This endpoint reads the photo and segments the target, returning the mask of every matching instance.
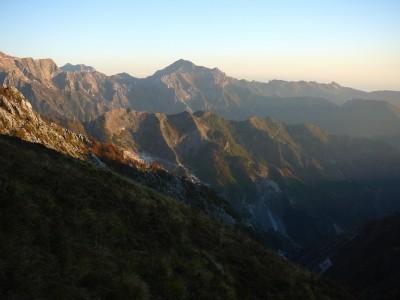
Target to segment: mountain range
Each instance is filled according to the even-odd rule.
[[[277,249],[284,248],[288,252],[359,225],[370,219],[386,215],[398,209],[396,184],[398,179],[398,152],[381,143],[358,138],[331,135],[310,124],[290,125],[304,121],[332,128],[329,132],[372,137],[397,145],[400,129],[399,108],[385,101],[365,100],[352,100],[340,105],[343,98],[352,95],[366,97],[368,93],[341,87],[336,83],[328,85],[313,83],[272,81],[268,83],[250,82],[229,77],[217,68],[211,69],[197,66],[188,61],[180,60],[144,79],[134,78],[127,74],[106,76],[85,65],[58,67],[50,60],[21,59],[2,54],[0,69],[3,82],[17,84],[35,109],[57,122],[61,121],[102,142],[110,142],[149,163],[156,162],[176,175],[188,176],[209,185],[230,203],[249,224],[261,232],[272,232],[279,235]],[[237,120],[252,116],[244,121],[230,121],[219,116],[215,112]],[[274,116],[277,121],[256,115]],[[380,201],[382,192],[387,201]],[[375,96],[389,94],[376,92]],[[46,93],[51,90],[56,97]],[[322,207],[319,199],[325,199]],[[345,202],[337,206],[339,200]],[[61,77],[64,83],[59,85]]]
[[[86,65],[67,65],[60,68],[50,59],[16,58],[0,52],[0,82],[17,87],[31,103],[36,111],[83,121],[91,120],[114,108],[131,108],[139,111],[156,112],[171,114],[182,112],[209,111],[233,120],[244,120],[253,116],[272,117],[280,121],[292,123],[312,123],[332,133],[367,137],[382,140],[400,148],[400,124],[399,117],[400,91],[386,91],[366,92],[341,86],[334,82],[330,84],[321,84],[314,82],[290,82],[275,80],[266,83],[234,79],[217,68],[211,69],[195,65],[188,61],[180,60],[146,78],[136,78],[124,73],[111,76],[107,76]]]
[[[293,125],[282,123],[269,118],[265,119],[254,117],[244,121],[230,121],[210,112],[183,113],[172,115],[134,111],[130,109],[116,109],[83,125],[87,133],[102,142],[110,142],[136,153],[150,163],[155,161],[174,174],[190,174],[207,184],[230,202],[248,223],[262,231],[273,231],[281,234],[296,245],[305,246],[360,225],[370,219],[387,215],[400,209],[398,186],[400,182],[400,152],[384,143],[367,139],[331,135],[310,124]]]
[[[357,299],[356,294],[328,281],[324,281],[290,265],[285,259],[296,261],[312,271],[334,279],[361,292],[365,298],[394,298],[398,266],[383,264],[378,273],[373,271],[386,252],[391,257],[396,256],[396,238],[390,244],[385,233],[396,230],[398,215],[384,219],[400,209],[400,146],[398,92],[386,91],[368,93],[330,83],[272,81],[264,83],[233,79],[216,68],[199,67],[188,61],[180,60],[146,78],[135,78],[125,73],[107,76],[86,65],[67,65],[59,69],[51,59],[16,58],[0,52],[0,122],[2,206],[2,247],[0,253],[0,295],[13,298],[24,297],[45,298],[61,290],[71,297],[95,297],[182,298],[203,294],[204,298],[278,298]],[[265,250],[265,246],[278,252],[281,258]],[[41,257],[51,257],[51,263],[45,264]],[[52,151],[26,142],[44,145]],[[78,249],[82,259],[75,258]],[[365,247],[376,250],[362,252]]]
[[[212,215],[230,224],[237,222],[232,208],[237,211],[244,223],[251,226],[264,236],[271,248],[285,252],[288,257],[301,248],[343,231],[351,229],[370,219],[386,215],[400,208],[396,186],[400,177],[400,152],[382,143],[358,138],[332,136],[312,125],[288,125],[269,119],[252,118],[245,121],[230,121],[209,112],[200,112],[193,114],[186,112],[175,115],[156,114],[116,108],[93,121],[82,124],[78,134],[45,120],[35,112],[23,95],[13,87],[2,90],[1,121],[1,133],[16,136],[28,141],[37,142],[69,155],[104,165],[137,181],[184,202],[199,206]],[[200,183],[206,184],[230,202],[226,203]],[[173,174],[157,168],[154,164],[161,166]],[[382,203],[382,196],[387,200]]]

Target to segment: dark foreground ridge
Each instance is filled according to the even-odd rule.
[[[186,206],[120,177],[109,171],[95,168],[89,163],[60,154],[41,145],[28,143],[12,137],[0,136],[0,298],[5,299],[225,299],[355,299],[354,294],[334,283],[317,278],[286,262],[254,241],[207,217],[197,209],[190,209]]]

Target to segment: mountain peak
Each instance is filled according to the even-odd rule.
[[[333,80],[330,84],[332,87],[337,88],[341,88],[341,85],[334,81]]]
[[[180,59],[163,69],[156,72],[155,73],[154,75],[159,75],[164,76],[162,75],[169,74],[179,72],[184,73],[193,72],[199,66],[197,66],[193,63],[187,60],[181,59]]]
[[[93,72],[97,71],[93,67],[82,64],[73,65],[73,64],[68,63],[59,69],[69,72]]]
[[[190,61],[183,59],[179,59],[169,66],[171,67],[187,69],[192,69],[196,67],[196,65]]]

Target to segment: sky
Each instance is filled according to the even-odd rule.
[[[182,58],[210,68],[218,67],[228,75],[241,79],[265,81],[276,79],[292,81],[304,80],[326,83],[334,81],[340,84],[368,91],[389,89],[400,90],[400,0],[340,0],[330,1],[278,0],[274,1],[250,0],[157,1],[87,0],[54,1],[26,0],[0,0],[2,29],[3,33],[0,43],[0,51],[16,57],[51,58],[60,66],[66,63],[91,65],[99,71],[109,75],[126,72],[136,77],[146,77]]]

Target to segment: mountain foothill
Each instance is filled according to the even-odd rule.
[[[234,79],[217,68],[200,67],[187,60],[180,60],[146,78],[136,78],[126,73],[108,76],[89,66],[68,64],[60,68],[50,59],[17,58],[0,52],[0,125],[2,202],[0,268],[0,295],[10,298],[54,298],[59,290],[67,298],[93,298],[185,299],[189,298],[220,299],[290,299],[294,297],[306,299],[390,299],[399,293],[393,274],[400,271],[397,264],[374,271],[376,263],[386,255],[396,261],[398,234],[387,238],[385,231],[398,227],[400,200],[400,92],[390,91],[366,92],[332,83],[270,81],[266,83]],[[356,253],[365,247],[371,248],[371,237],[391,251],[377,247],[357,258]]]

